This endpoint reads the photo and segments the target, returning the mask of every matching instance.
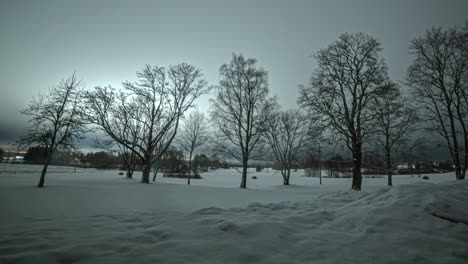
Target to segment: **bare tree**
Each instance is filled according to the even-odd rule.
[[[428,144],[429,139],[422,137],[419,137],[411,139],[405,137],[402,143],[395,146],[397,148],[394,155],[395,158],[393,163],[398,164],[405,163],[410,164],[414,164],[416,160],[424,156],[426,151],[430,150],[434,150],[439,147],[434,147],[430,148]]]
[[[396,84],[390,82],[376,89],[376,95],[377,95],[371,103],[372,107],[370,108],[376,113],[375,127],[376,133],[373,141],[380,152],[381,149],[384,153],[385,168],[387,173],[388,182],[388,186],[392,186],[392,177],[394,166],[392,153],[396,152],[399,145],[406,144],[408,143],[408,134],[414,127],[417,120],[417,115],[415,110],[409,106],[409,102],[402,97],[400,89]]]
[[[81,109],[79,107],[82,94],[80,88],[82,84],[73,73],[73,75],[59,82],[57,86],[51,87],[46,95],[41,94],[30,103],[22,112],[30,118],[29,123],[29,128],[26,136],[21,139],[22,143],[28,145],[37,145],[45,148],[46,152],[46,160],[42,170],[39,182],[37,187],[43,187],[45,182],[45,177],[49,165],[57,148],[72,148],[77,139],[81,139],[86,131],[84,120]]]
[[[414,94],[416,100],[422,108],[422,116],[427,124],[427,130],[441,136],[445,139],[446,145],[451,155],[455,169],[456,179],[464,179],[468,163],[468,46],[468,35],[466,31],[455,28],[445,30],[441,28],[431,28],[423,36],[415,38],[412,42],[411,49],[415,59],[408,69],[406,79]]]
[[[373,131],[370,125],[374,118],[373,114],[369,109],[369,104],[374,96],[375,89],[383,85],[387,78],[387,67],[383,60],[379,58],[379,53],[382,49],[380,43],[373,37],[363,33],[349,34],[340,35],[339,39],[326,48],[318,51],[315,56],[319,66],[312,75],[310,83],[306,86],[299,86],[300,94],[299,103],[310,109],[311,113],[319,116],[325,125],[341,138],[352,153],[353,163],[353,172],[352,189],[360,191],[362,180],[361,170],[362,156],[362,147],[365,140]]]
[[[200,70],[189,64],[183,63],[168,68],[146,65],[141,72],[137,72],[138,82],[123,82],[124,90],[118,91],[111,87],[103,88],[98,87],[87,95],[87,103],[89,107],[89,120],[96,125],[120,145],[133,152],[140,160],[143,166],[142,183],[149,183],[150,171],[154,162],[160,158],[169,147],[177,133],[180,119],[186,111],[192,107],[195,100],[201,95],[207,92],[206,83]]]
[[[274,161],[281,171],[284,185],[289,185],[290,181],[290,173],[293,166],[298,165],[299,160],[311,146],[314,139],[319,135],[320,131],[314,126],[316,122],[299,110],[289,110],[285,111],[274,111],[269,118],[265,135],[266,138],[274,157]]]
[[[117,144],[119,149],[120,154],[122,158],[126,172],[126,178],[131,179],[133,178],[133,174],[138,163],[138,159],[135,153],[133,152],[127,147],[125,145]]]
[[[272,106],[272,99],[267,98],[268,94],[268,90],[267,71],[262,68],[257,68],[255,59],[251,58],[246,59],[241,55],[234,54],[230,63],[222,65],[220,69],[220,82],[216,92],[216,99],[212,100],[211,118],[217,130],[213,143],[217,151],[241,163],[243,167],[240,188],[246,188],[247,170],[251,159],[260,158],[264,153],[266,147],[264,143],[261,139],[264,133],[269,110]]]
[[[197,111],[190,113],[190,114],[185,121],[182,128],[180,135],[179,141],[181,146],[185,151],[189,153],[188,176],[188,180],[187,182],[190,186],[192,163],[192,156],[195,150],[199,147],[206,143],[208,139],[207,130],[207,123],[203,114]]]

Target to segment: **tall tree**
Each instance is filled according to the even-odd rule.
[[[188,166],[188,178],[187,182],[190,186],[192,163],[192,156],[195,150],[199,147],[206,143],[208,139],[207,130],[207,123],[203,114],[197,111],[193,112],[186,118],[181,131],[179,141],[182,149],[189,153]]]
[[[308,85],[299,87],[300,91],[299,103],[310,109],[311,113],[320,117],[324,124],[340,137],[352,153],[353,161],[353,172],[352,189],[360,191],[362,182],[361,168],[363,143],[373,131],[370,125],[375,117],[369,108],[369,104],[374,96],[376,88],[382,86],[387,79],[387,66],[379,56],[382,49],[380,42],[371,36],[363,33],[350,34],[346,33],[340,36],[338,40],[331,44],[327,48],[319,50],[315,55],[318,65]]]
[[[168,68],[146,65],[137,75],[139,82],[123,82],[124,90],[119,91],[110,87],[102,88],[97,86],[94,91],[87,94],[87,102],[89,110],[89,120],[96,125],[116,142],[134,153],[140,160],[143,166],[141,183],[149,183],[151,168],[154,162],[160,158],[170,146],[177,132],[180,119],[186,111],[192,107],[195,100],[200,96],[208,91],[207,86],[200,69],[186,63],[182,63]]]
[[[439,135],[444,139],[454,163],[456,179],[464,179],[468,163],[468,46],[468,35],[466,29],[462,30],[455,28],[450,29],[432,28],[423,35],[414,39],[411,44],[411,49],[414,59],[407,72],[406,82],[411,88],[416,100],[422,108],[422,116],[426,122],[429,131]]]
[[[299,110],[288,110],[286,111],[273,111],[269,118],[265,136],[273,155],[274,161],[281,171],[284,185],[289,185],[290,181],[290,173],[293,166],[298,165],[299,160],[311,146],[314,140],[319,134],[319,129],[315,126],[316,122]]]
[[[43,147],[46,151],[46,160],[42,170],[39,182],[37,186],[44,187],[46,173],[54,154],[58,148],[69,148],[73,147],[76,140],[81,138],[85,132],[85,125],[82,111],[79,106],[82,94],[80,89],[81,83],[74,74],[68,78],[60,81],[58,85],[50,88],[47,94],[41,94],[32,100],[28,107],[21,112],[29,117],[29,128],[26,136],[21,139],[23,144]]]
[[[397,150],[399,145],[406,144],[408,143],[408,133],[414,126],[417,119],[417,115],[414,109],[409,106],[409,102],[402,97],[399,86],[390,82],[376,89],[376,95],[377,95],[371,103],[372,107],[371,108],[375,113],[376,117],[375,124],[376,133],[373,141],[380,152],[381,149],[384,153],[385,168],[387,173],[388,182],[388,186],[392,186],[392,177],[394,166],[393,162],[394,158],[392,154]]]
[[[268,76],[267,71],[256,66],[256,59],[250,58],[245,58],[241,55],[233,54],[232,61],[228,64],[222,65],[220,69],[220,81],[216,91],[216,97],[212,102],[211,117],[217,131],[213,142],[215,145],[216,150],[238,161],[242,164],[242,176],[240,188],[246,188],[247,174],[247,170],[250,160],[258,158],[262,156],[266,148],[264,143],[261,139],[264,134],[269,110],[272,106],[273,99],[268,98]]]

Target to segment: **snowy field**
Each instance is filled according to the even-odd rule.
[[[158,176],[155,184],[144,185],[139,183],[140,173],[136,171],[134,180],[125,179],[115,171],[102,171],[91,169],[79,169],[52,166],[46,180],[46,189],[33,188],[39,179],[40,166],[0,164],[0,263],[311,263],[468,263],[468,225],[459,222],[468,222],[468,181],[454,181],[454,174],[431,174],[429,181],[411,175],[394,177],[394,188],[386,187],[387,178],[364,178],[362,192],[350,191],[351,179],[323,179],[323,185],[319,185],[319,179],[304,177],[301,170],[291,176],[291,186],[283,186],[279,172],[267,169],[259,173],[252,170],[247,181],[248,190],[239,190],[240,174],[235,170],[218,170],[202,174],[203,179],[193,181],[188,187],[185,179],[171,179]]]

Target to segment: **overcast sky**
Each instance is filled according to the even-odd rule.
[[[219,66],[230,61],[233,52],[258,59],[258,64],[268,70],[271,93],[278,96],[280,104],[288,108],[296,106],[298,84],[307,82],[315,63],[311,56],[317,50],[326,46],[345,32],[364,32],[372,35],[382,42],[384,50],[382,55],[388,63],[390,75],[394,81],[402,80],[411,59],[408,48],[411,40],[433,26],[446,27],[463,24],[468,17],[468,0],[450,1],[328,1],[173,1],[113,1],[95,0],[87,1],[11,0],[0,2],[0,144],[14,141],[25,128],[26,122],[19,112],[39,91],[43,91],[75,71],[89,89],[99,85],[111,85],[119,88],[124,80],[135,80],[135,72],[147,64],[162,66],[183,62],[187,62],[201,68],[210,84],[217,84]],[[207,95],[196,103],[201,111],[206,111],[209,107]]]

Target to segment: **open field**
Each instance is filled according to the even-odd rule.
[[[156,183],[147,185],[137,183],[140,175],[137,171],[133,180],[124,179],[117,171],[100,171],[92,169],[77,169],[52,166],[46,180],[46,189],[34,188],[39,176],[40,166],[0,164],[0,263],[239,263],[468,263],[468,250],[465,245],[468,234],[468,225],[444,220],[440,216],[460,222],[468,221],[466,202],[468,195],[467,181],[455,181],[452,173],[431,175],[429,180],[409,176],[394,176],[394,188],[386,187],[386,178],[364,178],[362,192],[350,191],[350,179],[323,179],[323,185],[318,185],[318,178],[301,177],[301,170],[291,176],[291,186],[282,186],[280,173],[269,170],[250,173],[246,191],[239,189],[240,175],[234,170],[219,170],[202,174],[203,180],[193,180],[191,186],[185,185],[186,179],[157,178]],[[257,180],[250,179],[255,175]]]

